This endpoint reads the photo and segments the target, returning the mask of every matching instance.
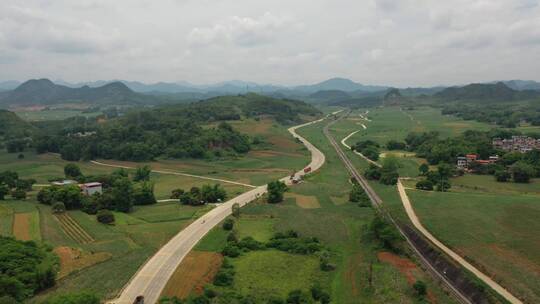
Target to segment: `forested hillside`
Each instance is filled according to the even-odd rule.
[[[511,88],[501,82],[494,84],[472,84],[462,87],[453,87],[447,88],[435,94],[434,96],[445,101],[463,101],[486,102],[499,102],[521,100],[536,98],[540,98],[540,93],[536,91],[518,91]]]
[[[30,136],[35,128],[30,124],[24,121],[20,118],[14,113],[6,110],[0,110],[0,142],[5,139],[18,138]]]
[[[294,123],[303,121],[302,116],[313,120],[320,112],[306,103],[298,101],[275,99],[254,94],[247,95],[219,97],[186,105],[174,105],[148,109],[135,109],[123,116],[107,120],[102,117],[91,118],[75,117],[61,122],[39,123],[40,128],[47,131],[42,133],[48,135],[36,135],[31,145],[38,153],[49,152],[60,153],[64,159],[71,160],[103,158],[124,160],[145,161],[158,157],[181,158],[206,158],[232,156],[249,152],[251,140],[247,135],[236,132],[226,120],[237,120],[248,117],[257,119],[263,117],[275,119],[279,123]]]

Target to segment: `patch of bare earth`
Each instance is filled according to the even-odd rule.
[[[202,294],[204,286],[212,281],[222,265],[223,258],[221,254],[213,252],[191,251],[184,259],[175,271],[165,287],[161,296],[173,297],[177,297],[181,299],[187,298],[191,294]]]
[[[31,240],[30,231],[30,225],[31,213],[15,213],[14,215],[13,228],[13,234],[15,238],[19,240],[26,241]]]
[[[58,247],[53,250],[58,256],[60,260],[60,270],[58,274],[58,280],[66,276],[75,271],[77,271],[105,261],[111,258],[112,256],[110,253],[106,252],[93,253],[85,252],[75,248],[65,247]]]
[[[297,206],[304,209],[314,209],[319,208],[321,207],[317,197],[313,196],[309,196],[292,193],[288,193],[287,192],[286,197],[290,197],[295,199]]]
[[[415,273],[419,271],[416,265],[410,259],[401,257],[392,253],[388,252],[379,252],[377,255],[379,261],[390,264],[397,269],[404,275],[408,283],[412,286],[416,281]],[[437,303],[435,296],[428,290],[427,295],[427,300],[431,303]]]

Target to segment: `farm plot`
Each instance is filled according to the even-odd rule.
[[[13,235],[16,239],[26,241],[33,240],[37,241],[41,240],[41,237],[39,225],[39,215],[36,210],[36,212],[19,213],[15,213],[13,219]]]
[[[58,220],[63,231],[71,238],[77,242],[81,244],[85,244],[93,242],[94,240],[77,222],[66,213],[58,214],[55,216]]]
[[[205,285],[212,282],[214,278],[221,266],[223,259],[222,254],[211,252],[191,251],[184,259],[178,267],[162,292],[162,296],[173,297],[177,297],[181,299],[188,297],[191,294],[201,294]]]

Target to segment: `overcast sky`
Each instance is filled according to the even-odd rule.
[[[71,82],[114,79],[137,80],[146,82],[167,81],[188,81],[196,83],[209,83],[235,79],[278,84],[298,84],[311,83],[338,76],[350,78],[360,83],[402,86],[421,86],[443,84],[457,84],[504,79],[527,79],[540,80],[540,6],[537,0],[397,0],[158,0],[0,0],[0,80],[38,78],[63,79]]]

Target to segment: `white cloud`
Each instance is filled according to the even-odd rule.
[[[528,78],[540,80],[537,72],[540,68],[540,7],[537,0],[459,0],[437,1],[415,0],[375,0],[365,1],[329,0],[196,0],[165,0],[161,1],[139,0],[1,0],[0,5],[0,80],[38,77],[61,78],[74,81],[105,79],[123,79],[147,81],[170,81],[185,80],[201,83],[238,79],[285,84],[297,84],[321,80],[335,76],[349,77],[360,82],[385,84],[397,86],[462,83],[495,79]]]

